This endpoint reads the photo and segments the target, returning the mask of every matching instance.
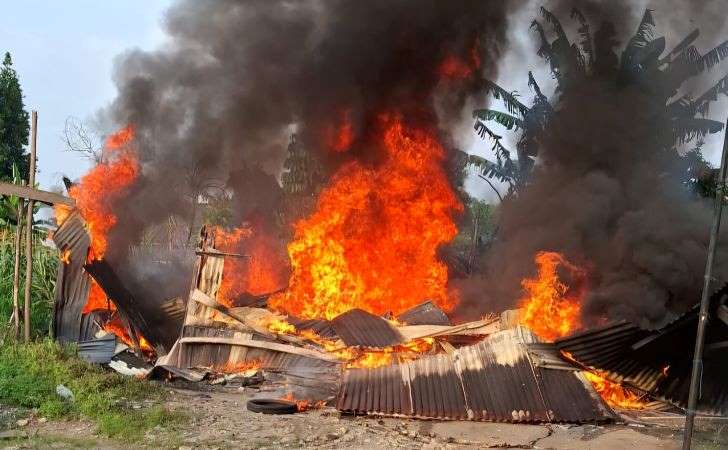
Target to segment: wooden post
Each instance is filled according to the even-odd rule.
[[[32,233],[34,201],[29,198],[27,203],[26,232],[26,248],[25,246],[26,258],[25,287],[24,306],[24,334],[25,342],[30,342],[30,311],[32,280],[32,263],[33,257],[32,253],[33,237]],[[37,135],[37,112],[32,110],[31,117],[32,130],[31,133],[31,150],[28,187],[35,188],[36,155]]]
[[[14,261],[13,284],[12,298],[13,302],[13,321],[14,335],[16,339],[19,337],[20,325],[19,292],[20,260],[23,224],[24,208],[24,199],[19,197],[18,200],[17,217],[16,230],[14,240]]]
[[[722,207],[725,195],[726,166],[728,162],[728,120],[725,129],[724,142],[716,194],[714,201],[714,214],[709,243],[700,308],[694,352],[691,379],[682,448],[686,450],[690,450],[697,405],[703,371],[702,359],[704,347],[705,336],[708,320],[710,290],[713,266],[719,232],[721,223]]]

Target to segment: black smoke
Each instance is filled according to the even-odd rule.
[[[605,2],[589,16],[595,40],[602,38],[607,42],[597,42],[597,70],[588,77],[572,80],[550,99],[555,108],[553,117],[539,137],[537,164],[529,183],[514,200],[505,202],[499,212],[499,234],[483,261],[487,274],[479,283],[493,310],[513,305],[521,291],[520,280],[535,275],[533,256],[541,250],[562,252],[569,260],[587,269],[590,274],[588,292],[583,311],[587,323],[597,323],[604,319],[627,319],[649,326],[660,325],[700,300],[712,212],[712,202],[695,195],[684,183],[682,148],[672,145],[673,124],[667,116],[665,106],[685,92],[671,90],[653,71],[643,78],[629,79],[619,75],[618,57],[634,30],[624,36],[617,32],[624,24],[613,25],[611,20],[631,21],[635,26],[643,11],[625,11],[624,4]],[[715,278],[725,280],[728,268],[728,248],[724,245],[719,248]],[[653,14],[657,19],[657,36],[661,36],[660,19],[676,20],[673,11],[661,8]],[[685,35],[668,35],[669,42],[676,44]],[[703,81],[694,92],[698,94],[712,85]],[[563,24],[569,20],[565,9],[558,9]],[[712,36],[710,48],[724,40]],[[578,42],[578,35],[571,34],[572,41]]]
[[[274,216],[282,196],[272,178],[280,175],[290,134],[295,130],[304,146],[320,154],[330,171],[349,157],[377,163],[377,151],[370,138],[381,112],[396,112],[413,124],[439,129],[444,142],[448,144],[447,121],[462,105],[476,84],[463,82],[444,83],[436,69],[449,54],[470,61],[474,50],[483,65],[477,70],[492,78],[497,76],[498,60],[504,47],[508,12],[521,2],[406,0],[376,0],[286,1],[280,0],[218,1],[179,0],[169,10],[164,21],[169,41],[157,52],[131,51],[118,58],[114,78],[119,94],[107,112],[118,126],[134,124],[137,146],[143,173],[128,195],[115,206],[119,221],[110,237],[109,259],[123,267],[128,247],[138,243],[144,231],[173,217],[190,218],[196,193],[221,183],[234,191],[234,211]],[[326,129],[348,114],[356,139],[347,154],[331,156],[326,147]]]

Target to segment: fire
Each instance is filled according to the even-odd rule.
[[[311,402],[310,400],[298,400],[294,398],[293,393],[289,393],[280,398],[283,400],[294,402],[296,403],[298,413],[299,412],[303,412],[310,409],[319,409],[324,407],[326,402],[322,401]]]
[[[627,390],[618,384],[614,383],[599,375],[594,373],[584,371],[584,375],[592,384],[597,392],[605,401],[609,406],[627,409],[641,409],[645,407],[645,402],[642,397],[633,392]]]
[[[392,352],[391,351],[371,352],[365,352],[359,357],[347,363],[346,368],[375,368],[385,366],[392,364]]]
[[[303,318],[333,318],[353,308],[360,308],[378,315],[391,311],[396,314],[417,305],[426,297],[448,312],[456,302],[447,289],[448,269],[437,257],[438,248],[456,235],[457,230],[452,218],[453,213],[462,209],[442,167],[445,151],[431,132],[406,126],[400,116],[381,116],[384,129],[381,138],[385,159],[378,167],[370,167],[358,162],[351,162],[341,168],[318,198],[316,212],[295,224],[295,235],[288,248],[292,271],[287,291],[269,298],[269,307]]]
[[[353,143],[354,139],[354,131],[351,119],[351,109],[346,109],[341,115],[340,121],[336,126],[332,126],[327,129],[326,137],[329,148],[335,152],[341,153],[347,151]]]
[[[470,49],[467,58],[464,58],[451,53],[446,55],[438,67],[438,75],[441,80],[465,80],[474,76],[481,67],[480,50],[480,41],[476,39]]]
[[[262,365],[260,360],[254,359],[254,360],[238,362],[233,363],[229,362],[223,366],[216,369],[218,371],[224,373],[241,373],[260,369]]]
[[[579,285],[583,287],[586,274],[583,270],[568,262],[561,254],[554,252],[538,252],[535,258],[535,262],[538,268],[538,274],[536,278],[524,279],[522,285],[525,295],[519,302],[521,310],[519,319],[522,324],[529,328],[538,336],[544,340],[550,342],[567,335],[580,328],[581,301],[583,296],[583,289],[572,289],[566,284],[560,280],[557,268],[563,267]]]
[[[262,295],[277,291],[284,285],[286,264],[282,256],[276,250],[277,243],[275,239],[257,230],[246,227],[241,227],[229,232],[217,228],[215,232],[216,236],[216,245],[219,250],[231,253],[241,253],[247,256],[242,258],[232,257],[226,257],[222,283],[218,295],[218,302],[230,307],[234,306],[235,300],[244,294],[256,295]]]
[[[115,335],[125,343],[128,347],[135,348],[134,344],[125,327],[116,315],[112,320],[108,321],[103,327],[104,330]],[[142,351],[146,353],[153,353],[154,351],[148,341],[143,336],[139,336],[139,346]]]
[[[115,305],[109,300],[101,287],[92,278],[87,301],[82,311],[83,314],[87,314],[99,310],[115,311],[116,309]]]
[[[71,253],[70,249],[67,248],[60,252],[60,261],[65,264],[70,264],[71,260]]]
[[[81,178],[80,182],[72,187],[69,193],[71,197],[75,199],[77,208],[86,222],[91,239],[90,259],[102,259],[106,251],[108,234],[117,222],[117,218],[112,209],[113,204],[135,180],[139,171],[139,165],[136,157],[128,145],[134,136],[134,127],[128,126],[107,139],[106,148],[110,159],[97,165]]]
[[[64,204],[55,204],[53,205],[55,220],[58,226],[62,225],[71,213],[73,209],[69,206]]]
[[[295,334],[296,330],[295,326],[291,324],[284,320],[275,318],[268,321],[264,324],[269,330],[275,333],[282,334]]]

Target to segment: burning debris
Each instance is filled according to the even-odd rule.
[[[320,7],[340,20],[321,24],[320,34],[341,33],[346,52],[309,35],[318,13],[300,5],[274,1],[251,7],[244,15],[236,5],[184,2],[170,16],[172,31],[191,42],[206,43],[208,26],[199,17],[221,21],[221,33],[237,43],[236,17],[265,37],[238,53],[236,49],[203,44],[165,55],[180,71],[156,63],[159,55],[130,54],[119,69],[120,96],[110,111],[118,122],[132,123],[108,138],[104,160],[69,190],[77,209],[57,208],[58,231],[53,236],[62,256],[56,288],[55,337],[80,344],[87,359],[119,366],[122,355],[153,365],[147,376],[236,385],[257,390],[252,408],[270,410],[272,402],[290,413],[333,404],[343,413],[510,422],[608,422],[620,409],[650,408],[654,400],[683,409],[691,354],[683,335],[697,324],[695,310],[656,330],[610,319],[630,315],[643,308],[628,302],[655,291],[664,300],[642,324],[664,321],[669,302],[677,305],[694,299],[695,266],[702,251],[703,206],[692,204],[690,217],[675,217],[664,205],[681,196],[650,164],[664,167],[662,144],[649,146],[649,163],[634,170],[604,155],[625,151],[619,142],[585,147],[591,159],[573,158],[590,129],[574,132],[585,107],[590,123],[621,130],[614,122],[603,123],[602,102],[627,94],[644,121],[651,110],[641,100],[646,94],[618,85],[604,92],[602,77],[615,76],[614,45],[599,46],[590,70],[576,47],[543,39],[542,52],[574,72],[556,73],[563,109],[557,113],[530,75],[536,104],[527,109],[517,97],[478,77],[489,68],[483,55],[497,54],[505,6],[484,5],[483,1],[444,6],[438,12],[422,11],[413,4],[386,4],[387,14],[377,22],[381,56],[363,48],[358,2],[327,4]],[[453,271],[443,254],[456,235],[465,197],[450,164],[459,156],[444,126],[481,86],[522,116],[520,126],[544,113],[557,132],[544,137],[540,153],[528,146],[538,139],[525,135],[517,166],[485,124],[489,117],[512,120],[489,111],[477,116],[479,133],[496,139],[499,165],[488,165],[490,171],[512,169],[510,200],[502,205],[502,229],[485,261],[492,284],[480,290],[480,303],[506,298],[517,308],[469,322],[456,319],[462,295],[452,285]],[[312,208],[289,222],[281,212],[278,180],[238,158],[259,158],[262,166],[272,166],[279,155],[264,153],[292,123],[329,180],[310,192]],[[191,284],[181,281],[180,264],[169,259],[153,264],[135,259],[129,248],[148,228],[173,217],[189,216],[185,249],[193,261]],[[198,208],[215,188],[220,199],[232,201],[235,211],[226,223],[202,226],[198,246],[188,249],[202,213]],[[713,311],[723,322],[711,327],[709,362],[716,373],[724,373],[727,314],[722,293],[713,302]],[[228,64],[248,61],[263,51],[281,54],[293,66],[283,75],[266,63],[266,58],[249,65],[251,80],[232,90]],[[280,15],[295,19],[285,27],[296,35],[295,43],[310,42],[303,59],[278,46],[267,28]],[[178,98],[179,73],[209,71],[207,96],[192,102]],[[652,243],[642,228],[639,242],[628,231],[657,215],[680,229],[660,234]],[[728,406],[722,387],[705,384],[718,400],[704,399],[701,408],[725,414]],[[663,52],[622,55],[639,71]],[[689,235],[691,244],[661,258],[665,243]],[[647,125],[624,138],[650,143],[655,131]],[[267,98],[271,82],[288,97],[276,97],[274,115]],[[189,52],[216,51],[189,68]],[[262,202],[254,198],[256,183],[272,187]],[[581,105],[582,94],[595,90],[596,104]],[[542,11],[562,40],[566,39],[550,12]],[[351,50],[361,50],[362,62],[349,67]],[[688,254],[675,282],[671,266]],[[633,192],[650,184],[646,203]],[[591,222],[612,227],[592,235]],[[157,291],[180,290],[162,302]],[[608,24],[599,35],[611,44]],[[210,174],[229,179],[218,187]],[[651,16],[645,16],[641,29],[651,28]],[[236,128],[240,114],[246,137]]]

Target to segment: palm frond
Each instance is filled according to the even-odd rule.
[[[523,121],[519,118],[503,112],[490,109],[477,109],[473,111],[473,118],[475,118],[484,121],[494,121],[500,124],[509,130],[511,130],[515,127],[517,129],[523,129]]]
[[[545,32],[542,26],[538,21],[534,20],[529,28],[534,29],[539,35],[541,43],[537,52],[538,56],[543,58],[547,61],[553,64],[554,56],[553,48],[546,37]]]
[[[701,139],[706,135],[720,132],[723,128],[723,123],[712,120],[701,118],[682,118],[673,121],[673,130],[675,138],[675,142],[678,144],[683,144],[696,138]]]
[[[558,18],[545,8],[541,6],[540,10],[541,14],[544,18],[552,27],[554,31],[557,35],[560,40],[568,41],[568,39]]]
[[[492,148],[498,162],[505,160],[511,160],[510,156],[511,152],[504,147],[501,143],[502,136],[495,133],[482,121],[478,120],[474,125],[474,129],[482,139],[486,139],[487,136],[494,142]]]
[[[692,102],[691,107],[693,115],[699,114],[703,117],[707,116],[709,112],[710,103],[718,100],[718,94],[728,95],[728,76],[725,76],[709,89],[694,101]]]
[[[635,47],[642,47],[654,39],[654,34],[653,27],[656,25],[650,9],[646,9],[642,19],[635,34],[632,38],[631,38],[626,50],[632,49]]]
[[[591,34],[589,25],[585,17],[580,10],[575,7],[572,9],[570,17],[577,20],[580,25],[577,31],[580,35],[582,39],[580,43],[579,43],[584,53],[588,58],[587,62],[589,65],[593,64],[594,58],[594,54]]]
[[[467,165],[476,169],[481,176],[489,178],[495,178],[502,182],[507,182],[511,184],[515,183],[516,179],[515,173],[517,169],[515,163],[509,160],[505,163],[498,163],[488,160],[477,155],[468,155]]]
[[[487,79],[482,79],[481,84],[486,94],[490,94],[496,99],[502,100],[505,107],[509,113],[513,114],[517,113],[523,116],[528,112],[529,108],[519,101],[515,92],[508,92],[497,84]]]
[[[704,55],[700,59],[696,64],[695,68],[698,74],[715,66],[725,59],[728,55],[728,41],[725,41],[719,45],[715,47]]]
[[[660,64],[668,63],[679,55],[684,51],[689,48],[694,41],[698,38],[699,34],[699,30],[695,29],[671,50],[664,58],[660,60]]]

